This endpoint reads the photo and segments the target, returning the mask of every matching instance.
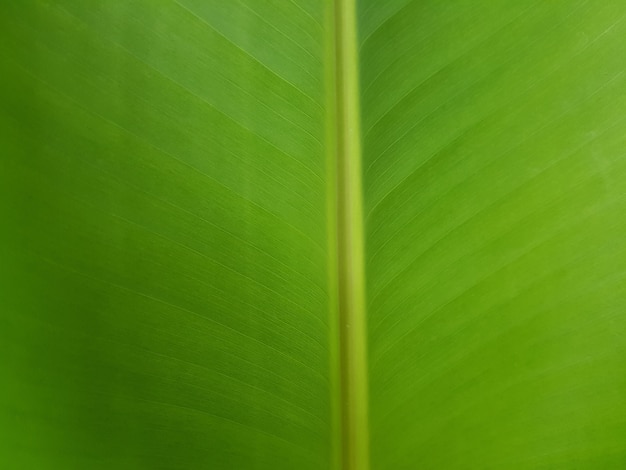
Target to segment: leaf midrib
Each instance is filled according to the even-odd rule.
[[[335,132],[336,144],[335,151],[337,178],[336,186],[337,222],[337,275],[339,335],[339,349],[341,444],[341,469],[346,470],[368,470],[369,458],[366,345],[365,313],[364,244],[361,172],[361,148],[358,58],[355,0],[335,0],[334,9],[335,101]]]

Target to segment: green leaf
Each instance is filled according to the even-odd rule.
[[[626,7],[618,1],[320,0],[131,0],[127,1],[6,0],[0,8],[0,215],[0,469],[374,469],[619,469],[626,463],[626,251],[626,158],[626,76],[623,57]]]
[[[9,2],[2,6],[3,102],[3,198],[8,204],[4,250],[11,258],[3,288],[2,340],[3,376],[8,378],[2,392],[3,435],[0,467],[10,469],[322,468],[330,459],[331,383],[329,349],[329,287],[325,75],[325,13],[322,3],[309,7],[288,2],[270,7],[268,2],[175,1],[77,2]]]
[[[371,456],[374,469],[618,469],[626,463],[626,316],[625,189],[626,177],[626,79],[623,48],[626,10],[622,2],[580,1],[393,1],[382,7],[372,0],[360,4],[364,187],[367,251]]]

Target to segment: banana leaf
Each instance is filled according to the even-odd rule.
[[[0,10],[0,468],[9,470],[330,469],[336,470],[559,469],[623,469],[626,464],[626,6],[618,0],[472,0],[95,0],[4,0]]]

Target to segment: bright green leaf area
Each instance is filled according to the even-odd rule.
[[[624,469],[626,460],[626,4],[620,0],[356,0],[360,110],[361,180],[364,232],[365,310],[367,357],[341,357],[356,330],[342,323],[337,234],[348,226],[337,217],[337,194],[349,187],[337,171],[338,145],[347,127],[337,120],[337,25],[334,17],[338,0],[6,0],[0,7],[0,469],[15,470],[368,469],[345,466],[342,413],[350,405],[340,391],[346,364],[367,364],[368,395],[369,445],[356,441],[374,470],[551,469]]]
[[[374,469],[616,469],[626,467],[626,77],[625,69],[626,3],[618,1],[395,1],[381,7],[373,0],[360,5],[364,189],[367,249],[371,454]]]
[[[330,403],[327,178],[325,146],[324,11],[322,3],[308,8],[287,2],[158,1],[10,1],[2,6],[2,146],[2,198],[9,210],[2,223],[9,230],[2,249],[10,260],[2,290],[2,432],[0,469],[218,469],[325,468],[330,460]]]

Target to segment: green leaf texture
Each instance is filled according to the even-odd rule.
[[[9,470],[281,470],[369,470],[381,470],[622,469],[626,467],[626,6],[621,0],[355,0],[5,0],[0,9],[0,466]]]
[[[2,5],[2,149],[3,253],[9,260],[3,267],[1,334],[2,367],[0,468],[6,469],[316,469],[329,467],[331,409],[329,277],[326,130],[326,6],[321,2],[150,0],[84,2],[86,1],[8,1]]]
[[[373,1],[359,4],[363,133],[364,203],[367,251],[371,454],[374,469],[617,469],[626,466],[626,239],[626,77],[625,70],[626,4],[615,1]]]

